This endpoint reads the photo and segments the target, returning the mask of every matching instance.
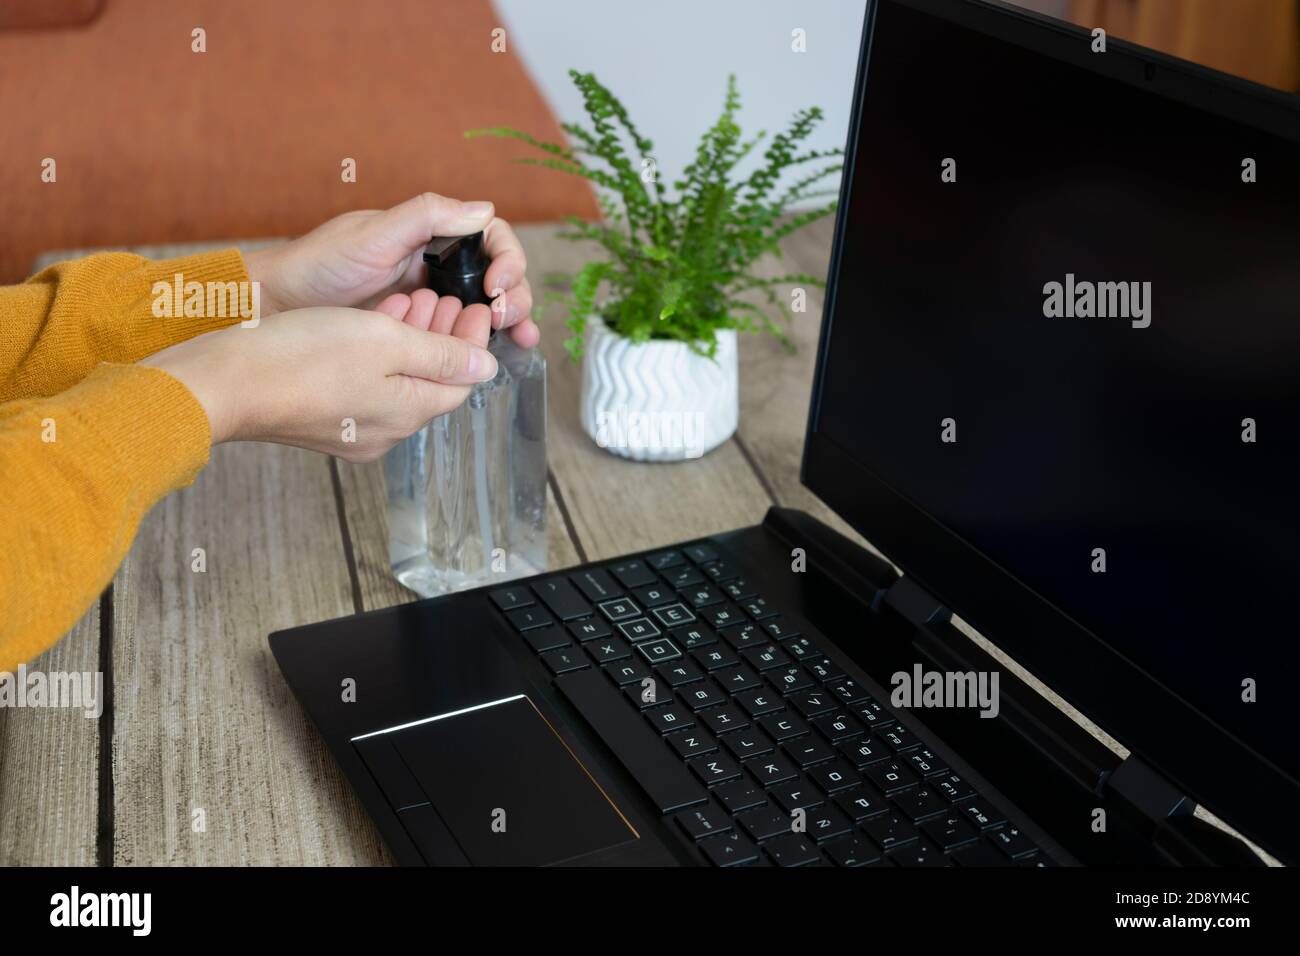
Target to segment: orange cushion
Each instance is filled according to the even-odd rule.
[[[527,149],[512,141],[462,139],[464,129],[509,124],[550,140],[563,134],[515,53],[515,36],[507,34],[508,53],[491,52],[492,30],[503,25],[487,0],[320,0],[299,4],[244,0],[108,0],[100,16],[84,28],[0,33],[0,119],[5,147],[0,154],[0,282],[25,277],[36,254],[54,248],[295,235],[344,210],[387,206],[428,188],[464,199],[493,199],[501,216],[522,222],[597,215],[594,199],[584,180],[507,162]],[[191,30],[205,29],[207,53],[191,52]],[[341,162],[356,159],[357,182],[341,182]],[[42,162],[53,157],[58,181],[41,182]]]

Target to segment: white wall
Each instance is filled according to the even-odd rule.
[[[592,72],[623,101],[642,134],[653,140],[661,172],[669,184],[692,158],[699,137],[720,112],[728,72],[736,73],[742,102],[739,122],[746,135],[765,128],[770,135],[783,128],[797,108],[821,105],[827,118],[807,142],[812,149],[844,146],[865,0],[515,0],[495,0],[514,53],[521,56],[560,120],[586,122],[579,97],[566,73],[571,68]],[[793,29],[806,30],[807,53],[791,52]]]

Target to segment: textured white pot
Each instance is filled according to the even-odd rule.
[[[736,331],[718,331],[716,360],[700,356],[682,342],[659,339],[637,344],[609,330],[598,318],[589,325],[583,360],[583,380],[580,415],[584,430],[601,447],[616,455],[641,461],[677,461],[699,457],[727,440],[736,430],[738,419],[738,392]]]

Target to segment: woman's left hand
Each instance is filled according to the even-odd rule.
[[[507,222],[494,216],[494,206],[488,202],[465,202],[427,192],[389,209],[348,212],[335,217],[299,239],[244,255],[251,279],[261,284],[262,316],[293,309],[317,306],[372,308],[392,293],[407,293],[424,286],[423,248],[432,237],[485,232],[485,249],[492,261],[485,277],[485,293],[493,299],[492,327],[510,329],[515,342],[526,348],[538,344],[539,330],[531,318],[532,293],[525,275],[526,259],[517,238]]]

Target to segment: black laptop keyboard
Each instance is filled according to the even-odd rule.
[[[555,685],[597,732],[654,802],[707,861],[717,865],[1051,865],[1051,861],[1024,833],[956,773],[882,703],[868,695],[840,666],[743,578],[715,544],[698,543],[589,567],[490,592],[490,597],[555,678]]]

